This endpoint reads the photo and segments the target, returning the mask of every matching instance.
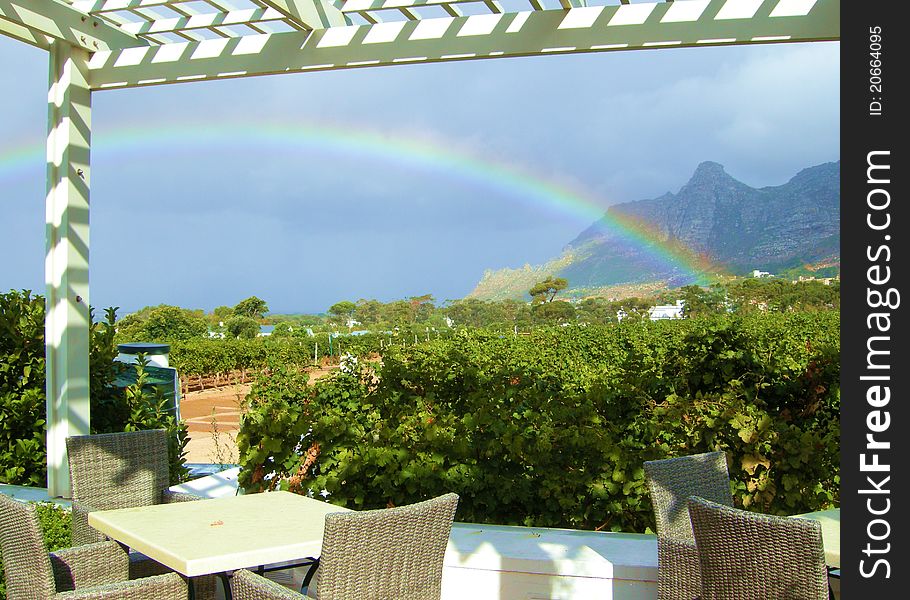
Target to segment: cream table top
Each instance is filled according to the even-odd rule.
[[[316,556],[320,554],[325,514],[349,509],[284,491],[279,491],[142,507],[89,512],[88,524],[110,537],[187,576],[197,576]]]
[[[811,519],[817,521],[821,524],[823,541],[825,552],[826,562],[829,567],[840,568],[840,508],[795,515],[793,516],[797,517]]]

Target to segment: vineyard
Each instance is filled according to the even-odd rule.
[[[642,532],[654,526],[641,464],[646,460],[718,449],[726,452],[737,505],[775,514],[795,514],[839,504],[839,311],[833,310],[714,314],[672,321],[627,320],[620,323],[536,328],[525,332],[464,327],[439,337],[418,332],[241,340],[203,339],[173,342],[170,359],[188,385],[213,385],[237,378],[253,380],[238,436],[242,486],[249,491],[281,487],[301,493],[326,495],[330,501],[357,509],[400,505],[449,491],[460,494],[460,521]],[[0,408],[0,481],[39,486],[44,478],[44,299],[13,293],[0,296],[4,345],[0,349]],[[140,386],[125,395],[112,393],[114,314],[108,310],[105,321],[92,324],[91,375],[93,431],[166,426],[157,400],[143,397]],[[370,360],[345,360],[326,377],[309,378],[313,364],[336,363],[346,355]]]
[[[654,525],[641,465],[646,460],[716,449],[726,450],[737,504],[768,513],[792,514],[837,504],[839,489],[839,312],[824,312],[730,315],[672,321],[539,329],[524,337],[473,329],[445,339],[385,350],[381,364],[341,371],[308,385],[306,373],[279,365],[253,385],[238,439],[242,466],[241,483],[248,491],[280,487],[303,493],[324,493],[331,501],[357,509],[403,504],[451,490],[460,494],[459,521],[641,532]]]
[[[333,335],[322,333],[310,337],[294,338],[214,339],[204,338],[172,342],[168,363],[179,372],[184,392],[239,383],[246,383],[257,373],[275,366],[302,368],[338,364],[342,356],[349,355],[358,358],[376,356],[393,348],[424,343],[429,336],[421,337],[415,334],[397,335],[385,333],[371,333],[360,335]]]

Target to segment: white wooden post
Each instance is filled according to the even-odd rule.
[[[47,467],[48,492],[51,497],[71,497],[71,491],[65,442],[67,436],[89,433],[89,338],[90,332],[89,297],[89,178],[91,95],[87,78],[88,52],[60,41],[54,41],[50,48],[50,68],[48,109],[46,227],[46,255],[45,270],[47,305],[46,322]]]

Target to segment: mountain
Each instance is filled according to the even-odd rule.
[[[562,254],[543,265],[487,272],[469,297],[495,299],[520,296],[530,285],[548,275],[565,277],[577,293],[605,287],[653,285],[675,287],[694,282],[701,276],[713,273],[745,274],[757,269],[773,273],[802,266],[839,265],[840,218],[840,161],[805,168],[783,185],[760,188],[750,187],[727,174],[722,165],[714,162],[701,162],[690,179],[676,194],[667,193],[659,197],[611,206],[604,216],[566,245]]]

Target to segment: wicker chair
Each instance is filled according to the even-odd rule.
[[[654,509],[658,536],[658,600],[692,600],[700,596],[699,562],[689,517],[687,502],[690,496],[696,495],[732,507],[732,497],[725,452],[713,452],[645,462],[644,469]]]
[[[459,496],[451,493],[430,500],[401,507],[368,511],[331,513],[327,514],[321,554],[316,572],[315,593],[317,600],[373,600],[384,599],[439,600],[441,595],[443,560]],[[232,588],[234,600],[300,600],[302,596],[249,571],[239,571],[234,574]]]
[[[72,540],[74,545],[107,540],[105,536],[88,525],[88,513],[92,511],[154,505],[164,503],[201,500],[196,496],[169,491],[169,468],[167,432],[162,429],[68,437],[66,441],[72,490]],[[130,574],[133,579],[170,572],[166,567],[136,552],[130,554]],[[202,599],[215,598],[215,576],[195,578],[196,597]]]
[[[115,542],[101,542],[47,553],[34,504],[21,503],[0,493],[0,547],[6,579],[6,596],[8,600],[85,599],[103,600],[107,599],[186,600],[188,592],[186,583],[178,574],[174,573],[129,581],[129,559],[123,549]]]
[[[772,600],[776,599],[797,600],[827,600],[829,592],[824,550],[820,524],[815,521],[750,513],[693,496],[688,503],[701,569],[702,600]]]

